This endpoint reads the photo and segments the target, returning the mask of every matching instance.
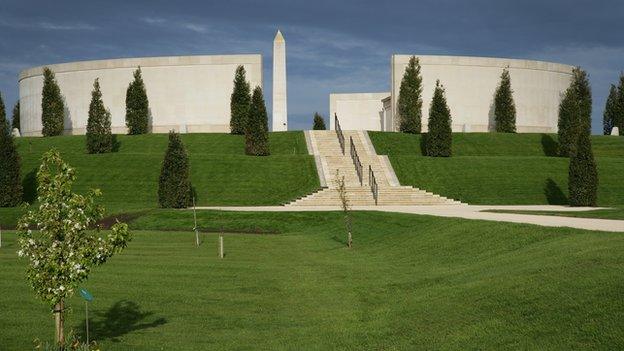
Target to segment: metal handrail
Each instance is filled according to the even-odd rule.
[[[374,172],[370,164],[369,167],[369,183],[373,197],[375,201],[375,205],[379,204],[378,203],[378,186]]]
[[[345,154],[345,140],[343,132],[340,126],[340,124],[336,113],[335,115],[335,128],[340,146],[342,151],[343,155]]]
[[[356,150],[352,137],[350,137],[350,154],[357,173],[359,179],[362,187],[363,184],[363,169],[362,164]]]

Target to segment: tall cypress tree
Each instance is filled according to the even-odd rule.
[[[164,208],[185,208],[192,205],[192,200],[190,176],[190,166],[187,154],[184,146],[178,134],[173,131],[169,132],[169,141],[161,169],[159,181],[158,197],[160,206]]]
[[[111,114],[105,107],[102,100],[102,96],[98,79],[96,78],[93,86],[92,97],[89,108],[86,137],[87,152],[91,154],[96,153],[104,153],[112,151]]]
[[[313,130],[326,130],[326,126],[323,117],[317,112],[314,113],[313,122]]]
[[[588,77],[586,72],[577,66],[573,71],[573,77],[570,85],[566,91],[560,105],[559,110],[558,130],[559,152],[561,156],[571,156],[577,145],[577,140],[579,133],[591,133],[591,110],[592,100]]]
[[[596,206],[597,200],[598,176],[596,165],[593,154],[589,133],[580,133],[577,139],[577,144],[570,158],[568,187],[569,189],[569,202],[571,206]]]
[[[496,130],[497,132],[510,133],[516,133],[516,110],[513,98],[513,92],[511,85],[510,75],[508,69],[504,69],[501,75],[501,81],[496,91],[494,104],[495,106],[494,115],[495,113]]]
[[[421,133],[422,103],[422,78],[420,74],[421,69],[418,58],[413,55],[410,59],[401,82],[398,100],[398,112],[400,120],[399,131],[406,133]]]
[[[64,105],[60,89],[53,73],[48,67],[43,68],[44,81],[42,91],[42,132],[43,136],[52,136],[61,135],[64,129]]]
[[[133,135],[148,133],[149,115],[149,103],[144,82],[142,76],[140,65],[133,74],[134,79],[128,86],[126,94],[126,115],[125,117],[128,134]]]
[[[246,126],[245,133],[245,139],[246,143],[245,147],[245,151],[247,155],[261,156],[270,155],[268,136],[268,118],[262,91],[261,87],[256,87],[253,92],[249,115]]]
[[[616,102],[616,110],[614,120],[614,124],[618,127],[620,136],[624,135],[624,73],[621,73],[619,80],[618,90]]]
[[[230,129],[232,134],[244,134],[246,122],[248,118],[251,100],[250,87],[249,83],[246,80],[246,74],[243,64],[237,67],[235,74],[233,91],[231,95],[231,99],[230,106],[231,110]]]
[[[21,131],[20,122],[20,103],[21,102],[17,101],[13,109],[12,120],[12,129],[14,129],[16,128]]]
[[[8,121],[6,118],[5,107],[1,94],[0,95],[0,207],[12,207],[16,206],[21,202],[22,196],[22,186],[20,180],[20,158],[12,135],[10,129]]]
[[[428,132],[425,138],[425,151],[428,156],[439,157],[448,157],[452,155],[452,140],[451,115],[446,101],[444,87],[437,80],[432,101],[429,109]]]
[[[612,83],[608,97],[606,101],[605,107],[603,115],[603,135],[610,135],[613,127],[616,126],[617,118],[617,107],[618,92],[616,87]]]

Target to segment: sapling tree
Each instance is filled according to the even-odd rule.
[[[21,131],[20,124],[20,103],[18,100],[17,103],[14,105],[12,117],[12,129],[14,129],[16,128]]]
[[[343,213],[345,223],[345,227],[347,231],[347,244],[348,248],[352,248],[352,223],[350,211],[350,204],[348,199],[347,194],[344,178],[344,176],[340,176],[339,171],[340,170],[336,170],[336,179],[335,179]]]
[[[159,179],[158,196],[158,200],[161,207],[166,208],[185,208],[191,206],[194,200],[190,178],[190,165],[187,153],[178,133],[171,131],[169,134],[169,141],[162,165]]]
[[[133,74],[134,80],[129,85],[126,92],[126,125],[128,130],[128,134],[133,135],[148,133],[149,121],[149,103],[144,82],[142,76],[141,68],[139,66]]]
[[[268,136],[268,118],[262,91],[261,87],[256,87],[253,92],[251,105],[249,114],[245,129],[245,152],[247,155],[260,156],[265,156],[270,155],[270,150]]]
[[[437,81],[429,111],[428,128],[428,132],[425,139],[425,148],[427,156],[440,157],[450,157],[452,153],[452,138],[451,115],[446,100],[445,91],[439,80]]]
[[[100,89],[99,80],[96,78],[94,82],[94,87],[92,93],[92,99],[90,103],[88,116],[86,138],[87,152],[91,154],[100,153],[106,153],[112,151],[113,142],[111,130],[111,113],[106,109],[102,100],[102,94]]]
[[[617,117],[618,108],[617,103],[618,105],[618,91],[615,85],[611,85],[610,90],[608,97],[606,101],[605,108],[603,115],[603,131],[604,135],[610,135],[613,128],[617,123],[618,115]]]
[[[59,153],[53,149],[44,154],[37,175],[38,208],[29,211],[18,221],[19,247],[18,256],[29,259],[26,275],[29,282],[38,297],[52,306],[56,325],[56,341],[62,349],[65,343],[64,326],[65,302],[72,295],[79,284],[87,279],[92,267],[103,264],[115,253],[124,249],[131,238],[127,224],[118,222],[111,227],[111,231],[103,238],[96,223],[103,217],[104,207],[95,203],[95,197],[102,195],[98,189],[90,190],[86,196],[72,193],[72,185],[76,179],[75,170],[62,160]]]
[[[325,122],[322,116],[317,112],[314,113],[313,122],[313,130],[326,130],[326,127]]]

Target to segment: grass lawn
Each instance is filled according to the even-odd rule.
[[[506,210],[489,210],[485,212],[506,213],[532,214],[535,215],[549,215],[571,217],[592,218],[609,219],[613,219],[624,220],[624,208],[620,207],[606,209],[585,211],[572,212],[562,211],[548,211]]]
[[[181,135],[189,156],[191,167],[191,181],[197,192],[197,205],[278,205],[314,191],[320,186],[313,157],[308,155],[303,132],[269,133],[272,156],[256,157],[244,155],[244,136],[224,134],[185,134]],[[168,139],[167,134],[151,134],[136,136],[117,135],[119,147],[117,152],[99,155],[89,155],[85,153],[85,136],[68,136],[45,138],[18,138],[18,147],[22,160],[22,173],[25,189],[25,200],[32,202],[35,198],[35,175],[43,153],[53,147],[57,148],[66,162],[77,169],[77,182],[73,185],[76,192],[85,192],[90,188],[100,188],[103,193],[101,201],[109,213],[113,213],[157,207],[158,178]],[[21,210],[17,209],[0,209],[0,225],[7,226],[13,225]]]
[[[131,223],[135,237],[126,250],[95,270],[84,286],[96,296],[91,306],[91,334],[105,350],[159,350],[254,349],[269,350],[388,349],[620,349],[624,347],[624,275],[624,236],[618,234],[514,224],[371,212],[354,213],[354,250],[346,249],[341,213],[236,213],[201,211],[198,219],[203,229],[224,227],[226,231],[272,232],[276,234],[225,234],[226,259],[217,259],[217,235],[202,234],[203,244],[195,249],[189,211],[153,210]],[[33,338],[53,339],[53,320],[48,308],[35,298],[24,277],[24,262],[16,258],[15,234],[7,233],[0,251],[2,311],[0,315],[0,344],[3,350],[27,350]],[[67,320],[68,326],[80,332],[84,322],[83,302],[76,297],[69,302],[73,309]]]
[[[567,204],[568,158],[553,157],[556,147],[556,135],[546,134],[459,133],[453,134],[453,158],[434,158],[421,156],[421,136],[396,133],[370,132],[370,136],[378,154],[388,155],[399,180],[403,185],[410,185],[465,202],[475,204]],[[624,205],[624,183],[621,176],[624,172],[624,138],[607,136],[592,136],[594,154],[598,163],[599,181],[598,203],[604,206]]]

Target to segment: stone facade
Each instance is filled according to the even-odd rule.
[[[65,134],[85,134],[88,111],[94,79],[99,77],[104,103],[111,113],[113,133],[126,133],[125,118],[125,100],[126,90],[133,77],[134,70],[140,65],[149,101],[150,125],[154,133],[165,133],[172,129],[181,132],[229,132],[230,108],[230,96],[232,92],[235,69],[239,65],[244,65],[251,87],[262,86],[262,57],[258,54],[250,55],[229,55],[154,57],[87,61],[48,65],[55,74],[65,102]],[[20,131],[23,136],[41,136],[41,92],[43,84],[42,66],[24,70],[19,77],[20,104],[21,108]]]

